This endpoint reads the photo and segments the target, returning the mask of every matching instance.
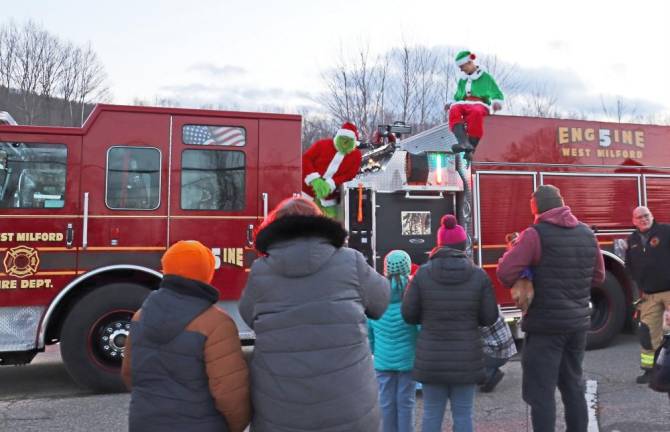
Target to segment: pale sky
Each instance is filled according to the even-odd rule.
[[[203,103],[231,103],[244,109],[255,109],[271,105],[287,107],[289,111],[306,104],[323,90],[322,72],[335,64],[341,50],[354,53],[366,44],[372,53],[380,54],[406,42],[428,47],[445,46],[470,49],[478,53],[497,56],[500,60],[516,65],[524,76],[548,76],[574,104],[590,104],[601,96],[617,95],[670,115],[670,2],[661,0],[621,1],[495,1],[481,0],[469,2],[436,1],[356,0],[325,1],[315,0],[250,0],[242,1],[220,0],[117,0],[113,2],[95,2],[79,0],[3,0],[1,24],[12,18],[20,25],[27,19],[32,19],[60,38],[80,44],[90,42],[104,64],[115,103],[131,103],[135,97],[152,101],[156,96],[182,98]]]

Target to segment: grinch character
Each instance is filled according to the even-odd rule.
[[[449,126],[459,142],[452,147],[452,152],[473,152],[483,135],[483,125],[484,117],[502,108],[503,94],[492,76],[474,63],[476,55],[469,51],[460,51],[455,58],[455,62],[463,73],[457,84],[457,89],[453,101],[445,105],[445,111],[448,111]]]
[[[302,188],[303,196],[314,200],[326,215],[332,218],[337,217],[337,205],[339,201],[339,186],[355,177],[359,170],[362,156],[358,147],[358,130],[354,124],[348,122],[343,124],[332,139],[324,139],[314,142],[304,154],[302,158],[303,176],[304,180]]]

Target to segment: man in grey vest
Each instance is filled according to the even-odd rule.
[[[556,411],[554,395],[557,385],[560,391],[565,409],[567,432],[586,432],[588,427],[588,415],[582,376],[582,364],[586,342],[586,334],[590,327],[590,313],[589,304],[591,287],[603,283],[605,274],[603,258],[594,234],[589,227],[578,221],[565,204],[558,188],[550,185],[541,185],[532,195],[530,203],[535,219],[535,224],[523,231],[516,245],[504,254],[498,264],[497,275],[503,286],[510,287],[521,277],[532,278],[535,293],[532,301],[522,320],[522,329],[527,333],[522,355],[523,380],[522,385],[523,398],[530,405],[532,422],[534,431],[555,431]]]

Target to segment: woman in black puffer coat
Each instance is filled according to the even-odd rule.
[[[492,285],[486,273],[474,264],[465,254],[466,234],[453,215],[446,215],[442,219],[437,238],[437,246],[431,253],[428,262],[419,268],[403,300],[402,315],[406,322],[423,326],[417,343],[413,374],[413,378],[423,384],[424,415],[423,420],[423,432],[440,431],[447,401],[451,399],[451,408],[455,432],[468,432],[473,430],[472,410],[476,385],[485,379],[484,360],[479,327],[492,325],[497,320],[498,312]]]

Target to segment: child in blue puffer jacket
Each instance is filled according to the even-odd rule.
[[[369,320],[369,335],[379,387],[384,432],[412,432],[414,428],[414,417],[416,385],[411,376],[415,354],[418,326],[405,323],[401,314],[401,305],[405,290],[408,284],[411,268],[411,260],[408,254],[401,250],[393,250],[386,255],[384,262],[384,274],[389,279],[391,288],[391,300],[386,312],[379,320]]]

